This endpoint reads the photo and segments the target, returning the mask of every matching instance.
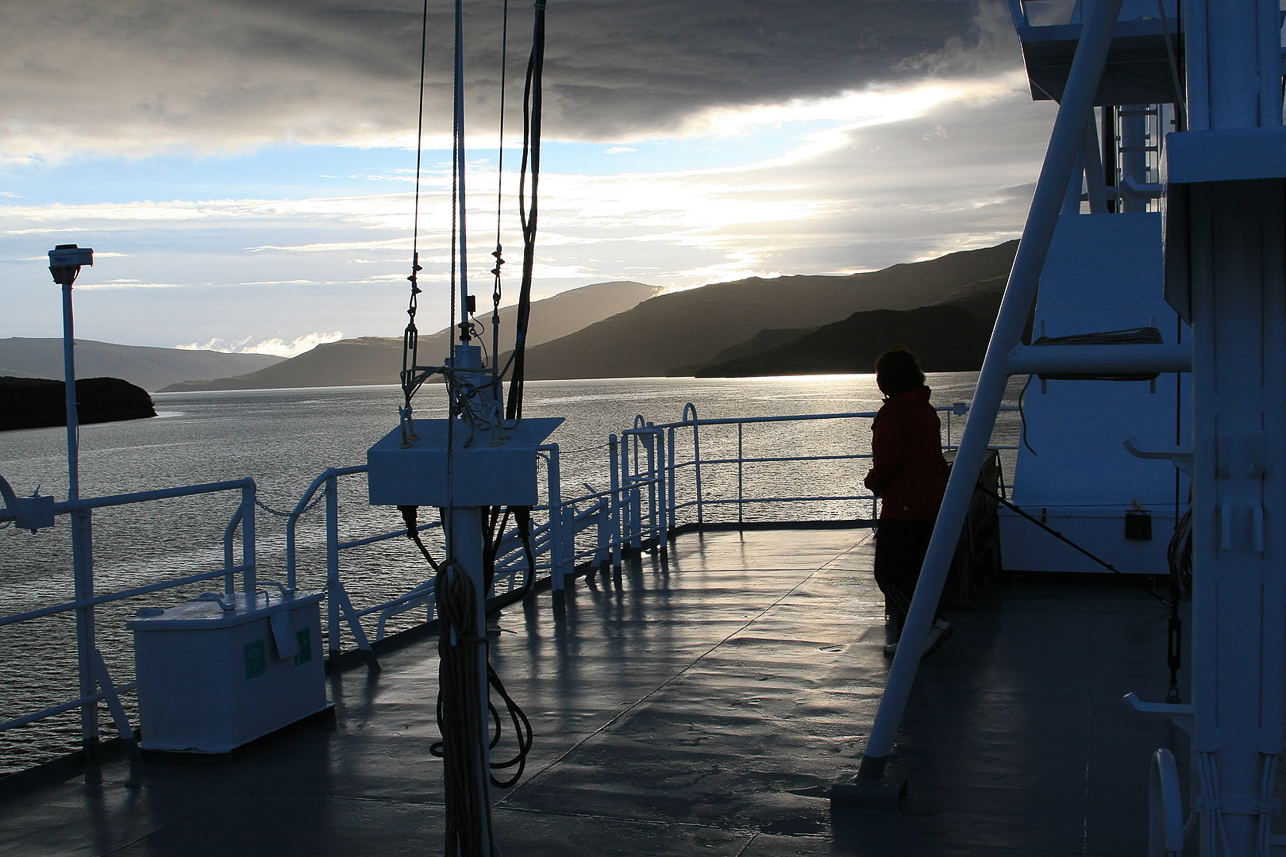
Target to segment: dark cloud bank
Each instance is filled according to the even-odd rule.
[[[0,111],[0,144],[11,157],[15,147],[58,134],[97,139],[108,147],[251,146],[277,139],[332,143],[365,133],[392,134],[414,129],[421,5],[413,0],[314,0],[114,0],[110,3],[8,0],[0,14],[0,65],[8,93]],[[1001,0],[687,0],[548,0],[547,129],[563,137],[603,141],[677,128],[684,118],[707,107],[778,103],[937,74],[972,72],[1014,63],[1013,48],[995,35],[1005,15]],[[502,0],[466,3],[467,78],[476,109],[494,110],[499,72]],[[452,3],[430,0],[427,114],[439,117],[450,96]],[[519,90],[531,33],[532,5],[511,3],[509,35],[511,97]]]

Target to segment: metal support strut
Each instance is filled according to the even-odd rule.
[[[1122,0],[1101,0],[1095,3],[1082,32],[1023,233],[978,382],[971,418],[965,429],[893,664],[858,774],[859,781],[879,781],[883,776],[946,578],[955,545],[955,535],[960,533],[1010,373],[1009,351],[1018,345],[1070,180],[1084,144],[1093,101]]]

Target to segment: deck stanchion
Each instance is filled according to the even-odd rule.
[[[594,566],[599,567],[608,561],[612,544],[611,533],[610,502],[605,502],[600,498],[598,506],[597,519],[596,547],[594,557]]]
[[[737,426],[738,430],[737,453],[737,483],[738,495],[737,506],[738,524],[743,524],[743,509],[744,501],[743,478],[744,465],[743,442],[743,424],[739,422]]]
[[[669,510],[668,504],[671,492],[667,491],[666,479],[667,473],[667,461],[666,448],[662,431],[658,429],[655,435],[657,448],[656,453],[657,470],[656,489],[657,496],[655,525],[660,549],[664,551],[668,546]]]
[[[643,522],[642,507],[642,495],[640,487],[636,484],[630,488],[631,504],[631,547],[636,550],[641,549],[642,545]]]
[[[561,557],[556,573],[560,590],[565,586],[566,577],[574,573],[576,558],[576,546],[575,542],[577,533],[576,524],[577,513],[574,505],[569,505],[562,509],[564,539],[562,545]],[[552,558],[550,567],[553,568]]]
[[[668,525],[672,525],[675,520],[677,503],[676,498],[676,459],[677,455],[675,447],[675,428],[671,425],[667,430],[668,468],[666,472],[667,476],[667,502],[666,513]]]
[[[645,447],[647,467],[646,485],[647,497],[647,520],[648,528],[652,538],[657,538],[658,520],[658,498],[659,480],[657,438],[654,432],[654,423],[648,422],[645,427],[645,432],[640,436]]]
[[[235,559],[234,539],[244,513],[244,502],[239,502],[224,532],[224,594],[231,597],[236,591],[235,571],[236,565]]]
[[[336,477],[332,471],[326,480],[324,491],[326,495],[325,502],[326,552],[327,577],[328,583],[337,583],[340,579],[338,521],[338,495]],[[332,627],[338,627],[339,609],[332,599],[328,608],[334,623]],[[292,579],[291,589],[294,583]]]
[[[621,502],[618,445],[618,437],[614,434],[609,434],[610,484],[609,509],[608,507],[611,559],[613,569],[619,569],[621,565],[621,547],[623,536],[621,514]]]
[[[249,480],[242,490],[242,549],[243,571],[243,590],[251,606],[255,603],[257,588],[255,544],[255,483]]]
[[[692,426],[693,440],[693,457],[694,461],[697,517],[698,527],[704,524],[703,512],[703,494],[700,447],[699,442],[699,429],[697,413],[694,405],[690,402],[685,405],[682,418],[685,423],[690,422]]]
[[[551,587],[553,591],[563,590],[563,572],[566,545],[565,530],[570,526],[563,512],[561,497],[558,449],[556,443],[539,446],[539,451],[546,453],[548,512]],[[536,572],[535,568],[530,568],[527,572],[534,578]]]
[[[1021,240],[979,378],[971,416],[965,428],[902,635],[858,773],[858,783],[880,782],[905,708],[973,490],[1009,378],[1008,354],[1020,341],[1023,327],[1035,297],[1039,278],[1080,149],[1122,0],[1100,0],[1094,3],[1084,24]],[[832,792],[832,803],[860,801],[861,796],[850,791],[856,787],[836,785]]]

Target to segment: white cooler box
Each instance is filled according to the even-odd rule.
[[[258,593],[253,606],[244,592],[231,596],[206,596],[168,609],[144,608],[127,625],[134,635],[143,749],[198,753],[224,753],[327,708],[319,609],[323,593]]]

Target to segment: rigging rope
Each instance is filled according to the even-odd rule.
[[[524,125],[523,146],[519,182],[519,204],[523,241],[523,267],[515,327],[515,348],[511,358],[512,372],[506,409],[506,418],[513,420],[521,418],[525,369],[525,349],[529,323],[533,266],[538,217],[538,187],[540,167],[540,146],[543,103],[543,70],[545,39],[545,0],[536,0],[533,39],[525,80],[523,113]],[[531,179],[531,201],[528,209],[526,197],[526,181],[529,168]]]
[[[400,380],[404,396],[404,405],[399,411],[404,445],[408,445],[414,436],[413,425],[411,421],[412,409],[411,401],[419,385],[416,379],[418,359],[418,332],[415,322],[418,301],[417,297],[421,292],[418,286],[418,272],[422,270],[418,260],[418,223],[421,180],[425,76],[427,45],[428,0],[424,0],[422,16],[419,89],[417,114],[416,157],[416,168],[413,223],[413,258],[409,280],[411,285],[408,312],[409,319],[405,329]]]
[[[504,1],[502,17],[500,92],[498,140],[497,173],[496,247],[492,254],[496,262],[491,272],[493,276],[493,293],[492,340],[493,394],[497,401],[501,401],[502,394],[498,363],[500,357],[499,334],[500,323],[499,306],[502,295],[502,268],[504,264],[501,234],[502,224],[504,162],[504,135],[507,80],[507,48],[508,0]]]
[[[463,21],[462,0],[455,0],[455,59],[453,67],[453,159],[451,261],[451,283],[450,316],[452,326],[456,325],[456,282],[457,270],[456,257],[457,237],[459,245],[459,280],[462,305],[467,291],[467,269],[465,175],[463,64]],[[465,325],[460,324],[461,343],[469,340]],[[462,318],[468,307],[461,305]]]

